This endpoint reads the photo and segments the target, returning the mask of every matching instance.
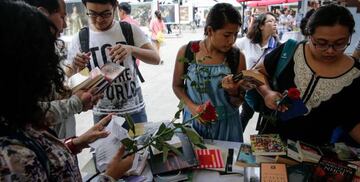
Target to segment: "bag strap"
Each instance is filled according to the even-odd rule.
[[[297,41],[293,40],[294,39],[289,39],[285,44],[283,49],[281,53],[279,61],[276,67],[276,70],[272,79],[272,82],[274,89],[278,89],[277,82],[277,80],[279,76],[288,64],[294,53],[296,49],[297,45]]]
[[[120,26],[124,36],[128,45],[132,45],[133,46],[135,45],[134,42],[132,29],[130,24],[126,22],[122,21],[120,21]],[[132,55],[133,64],[137,74],[139,78],[142,83],[145,82],[145,81],[136,63],[136,58],[133,56]]]
[[[82,28],[81,29],[79,32],[79,39],[81,52],[85,52],[85,53],[89,52],[89,29],[87,26]],[[120,26],[123,34],[128,45],[130,45],[134,46],[133,34],[132,29],[130,24],[126,22],[120,21]],[[133,64],[136,72],[139,78],[142,83],[145,82],[145,81],[136,63],[136,58],[133,56],[132,55]],[[90,64],[88,64],[89,68],[90,70]]]
[[[263,51],[263,53],[258,59],[255,63],[250,69],[256,68],[255,67],[260,61],[263,58],[275,48],[278,46],[278,42],[275,37],[272,36],[268,42],[268,47],[264,49],[266,50]]]

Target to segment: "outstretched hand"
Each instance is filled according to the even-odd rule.
[[[113,114],[109,114],[88,130],[85,133],[74,139],[73,140],[75,146],[80,148],[82,149],[88,147],[88,144],[93,142],[100,138],[104,138],[108,136],[110,133],[106,131],[104,131],[104,129],[108,124],[110,121]]]
[[[126,146],[122,145],[115,156],[113,158],[109,164],[106,171],[105,172],[106,175],[110,176],[116,180],[117,180],[123,176],[132,166],[134,158],[134,154],[126,157],[126,158],[122,159],[125,154],[125,147]]]

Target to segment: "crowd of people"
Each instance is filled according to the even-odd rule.
[[[155,31],[150,41],[137,25],[129,16],[131,9],[127,4],[118,4],[117,0],[82,0],[90,22],[87,28],[78,30],[69,46],[67,59],[62,61],[58,52],[56,40],[67,26],[64,0],[2,0],[0,4],[0,16],[6,17],[0,30],[0,38],[3,42],[0,51],[6,67],[15,68],[15,82],[2,72],[1,83],[13,89],[4,89],[0,119],[0,181],[82,181],[76,155],[91,142],[109,135],[104,129],[113,115],[125,116],[127,113],[135,123],[148,122],[138,74],[133,57],[147,64],[157,64],[161,62],[157,45],[157,33],[165,28],[160,12],[155,12],[157,17],[151,24]],[[349,46],[355,25],[354,18],[347,8],[335,4],[319,7],[302,22],[305,40],[298,43],[288,62],[277,78],[277,88],[272,87],[273,78],[285,45],[279,41],[279,26],[276,15],[269,12],[257,15],[248,25],[246,35],[237,41],[237,36],[241,29],[242,19],[237,9],[228,3],[218,3],[212,7],[207,16],[204,28],[204,38],[190,42],[179,49],[176,57],[172,85],[174,93],[185,105],[182,118],[186,121],[199,114],[205,103],[209,102],[216,108],[217,118],[211,125],[204,125],[195,118],[190,125],[203,137],[220,140],[243,142],[243,132],[254,111],[244,99],[246,92],[254,88],[260,93],[268,111],[286,112],[291,106],[282,105],[277,102],[284,97],[283,92],[291,88],[296,88],[300,91],[301,104],[306,108],[306,112],[285,120],[276,117],[275,124],[264,125],[263,133],[279,133],[283,139],[299,140],[316,145],[326,144],[334,140],[334,131],[340,127],[344,138],[340,137],[335,142],[342,141],[360,144],[360,116],[349,101],[360,101],[360,61],[360,41],[351,57],[343,52]],[[86,68],[91,70],[112,61],[125,67],[124,76],[119,77],[104,93],[96,94],[96,89],[82,90],[74,93],[64,85],[65,78]],[[100,174],[98,181],[112,181],[120,179],[131,166],[134,159],[133,154],[123,159],[125,148],[121,147],[104,172]],[[93,110],[94,126],[82,134],[76,134],[74,114],[89,110]],[[238,78],[239,73],[248,69],[255,69],[267,79],[264,85],[256,87],[255,80]],[[88,33],[86,49],[79,32],[85,31]],[[131,32],[132,43],[127,39],[129,35],[123,26],[127,26]],[[117,9],[121,20],[128,23],[121,23],[114,18]],[[241,114],[239,108],[242,104]]]

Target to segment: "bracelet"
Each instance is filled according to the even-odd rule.
[[[64,144],[69,148],[72,154],[76,155],[82,151],[83,150],[79,148],[74,144],[73,139],[78,137],[75,136],[73,137],[71,137],[67,139],[66,138]]]

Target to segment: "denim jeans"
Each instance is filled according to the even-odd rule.
[[[143,109],[136,113],[131,114],[130,116],[132,119],[134,123],[142,123],[147,122],[147,116],[145,108],[143,108]],[[107,116],[107,114],[104,114],[96,115],[95,114],[93,115],[94,123],[95,124],[101,120],[103,118]],[[128,129],[128,124],[125,122],[123,125],[124,128],[127,129]],[[123,115],[119,115],[119,116],[124,117]]]

